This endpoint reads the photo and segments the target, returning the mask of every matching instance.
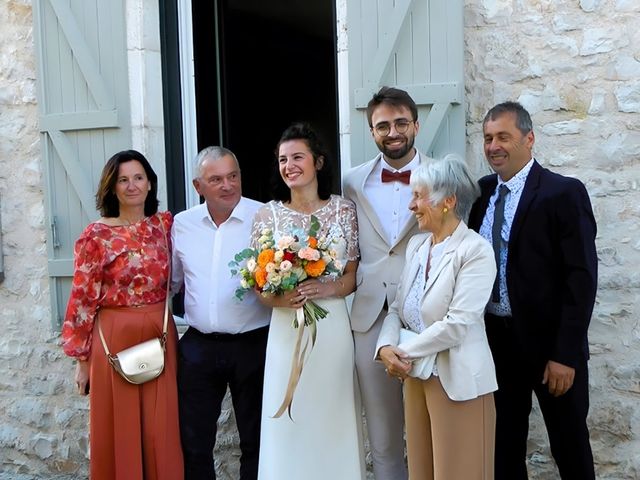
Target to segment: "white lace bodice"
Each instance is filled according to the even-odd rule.
[[[331,195],[328,203],[312,214],[304,214],[291,209],[286,206],[280,201],[272,201],[263,206],[255,215],[254,220],[251,243],[253,248],[257,248],[257,240],[260,236],[263,229],[267,228],[272,229],[276,243],[283,235],[289,235],[295,229],[309,230],[311,215],[315,216],[320,224],[318,237],[324,237],[333,242],[337,254],[337,258],[343,266],[349,261],[356,261],[359,257],[357,216],[354,204],[349,200],[337,195]]]

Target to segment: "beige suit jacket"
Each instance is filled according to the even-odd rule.
[[[351,311],[351,328],[357,332],[366,332],[372,327],[386,302],[390,306],[395,298],[398,281],[404,265],[404,256],[409,238],[418,232],[416,219],[412,218],[404,227],[394,244],[389,244],[381,222],[368,199],[363,192],[365,182],[376,165],[381,159],[381,152],[377,157],[368,162],[353,168],[345,175],[343,183],[343,195],[355,203],[357,212],[359,234],[360,260],[356,276],[356,288]],[[426,162],[428,157],[420,154],[420,163]]]
[[[417,252],[422,245],[431,241],[431,233],[414,236],[409,243],[406,254],[407,262],[402,274],[396,298],[383,324],[376,348],[376,354],[383,345],[396,345],[411,358],[419,358],[435,354],[438,375],[445,391],[452,400],[460,401],[472,399],[497,389],[495,369],[484,326],[484,310],[490,296],[496,272],[494,253],[490,244],[478,234],[468,228],[464,222],[460,223],[446,244],[440,262],[430,271],[421,303],[421,317],[426,329],[419,335],[404,343],[398,345],[400,329],[407,326],[402,314],[404,302],[418,271],[419,263]]]

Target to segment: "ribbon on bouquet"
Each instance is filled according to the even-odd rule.
[[[308,349],[309,353],[315,344],[317,333],[317,325],[315,321],[311,321],[307,326],[304,307],[296,308],[296,315],[294,325],[297,320],[297,328],[298,332],[293,353],[290,374],[284,398],[278,410],[273,416],[273,418],[279,418],[286,410],[290,419],[293,420],[291,414],[291,408],[295,391],[301,376]],[[306,339],[305,345],[302,349],[302,343],[305,329],[308,325],[310,334]],[[311,340],[311,346],[308,344]]]

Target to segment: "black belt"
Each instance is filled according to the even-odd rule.
[[[513,324],[513,316],[500,316],[486,312],[485,315],[485,325],[489,328],[494,327],[498,327],[511,328]]]
[[[190,326],[185,334],[192,334],[209,340],[224,341],[244,340],[265,335],[268,333],[269,325],[252,330],[235,334],[227,333],[217,333],[219,332],[205,333],[201,332],[195,328]]]

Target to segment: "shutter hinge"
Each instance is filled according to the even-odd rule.
[[[50,225],[52,237],[52,244],[53,248],[59,248],[61,245],[59,241],[57,229],[57,218],[53,215],[52,220]]]

